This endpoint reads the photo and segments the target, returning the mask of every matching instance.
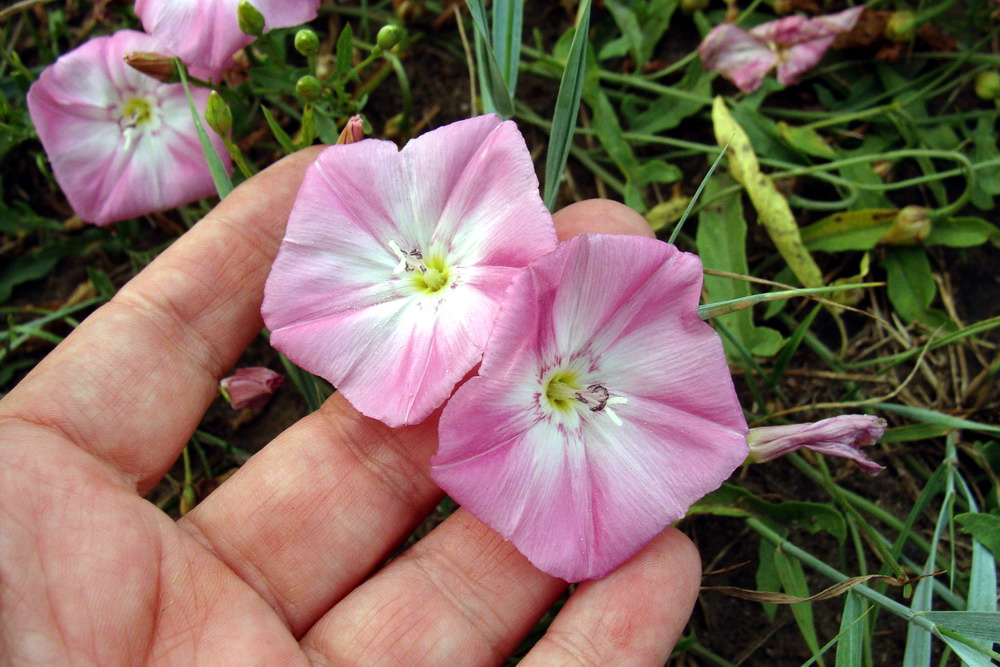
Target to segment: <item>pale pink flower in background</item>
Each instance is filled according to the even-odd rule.
[[[100,225],[178,206],[216,193],[198,138],[184,90],[180,84],[164,84],[127,66],[122,57],[131,51],[163,51],[156,39],[136,31],[123,30],[106,37],[95,38],[59,58],[53,65],[45,69],[27,93],[28,109],[55,176],[75,212],[84,220]],[[200,113],[204,113],[209,91],[195,88],[191,92]],[[228,167],[230,158],[218,136],[212,138],[218,154]]]
[[[145,30],[156,37],[174,54],[181,58],[197,75],[215,79],[232,65],[232,56],[239,50],[253,42],[255,38],[242,32],[238,24],[237,15],[238,0],[135,0],[135,10]],[[316,17],[320,0],[253,0],[254,7],[265,17],[264,30],[294,26],[310,21]]]
[[[274,393],[284,383],[284,376],[265,367],[248,367],[237,369],[233,375],[220,380],[220,390],[233,409],[241,409],[248,408],[259,409],[264,407]]]
[[[767,462],[803,447],[822,454],[854,460],[866,473],[876,474],[885,468],[868,458],[860,449],[875,444],[886,428],[886,422],[881,418],[865,415],[843,415],[812,423],[752,428],[747,438],[750,449],[748,460],[753,463]]]
[[[418,137],[400,151],[393,143],[371,139],[327,148],[308,170],[289,219],[286,234],[266,284],[262,312],[273,345],[301,367],[330,381],[361,412],[393,426],[420,422],[447,399],[456,383],[479,361],[504,292],[517,270],[556,246],[553,222],[538,193],[538,185],[530,155],[514,123],[489,115],[457,122]]]
[[[777,79],[785,86],[796,83],[801,75],[816,65],[839,34],[851,31],[864,9],[862,5],[838,13],[811,18],[795,15],[759,25],[747,31],[732,24],[721,24],[711,30],[698,48],[705,69],[720,72],[746,94],[758,88],[769,71],[777,66]]]
[[[660,241],[634,236],[585,235],[576,237],[530,265],[515,278],[497,320],[477,376],[462,385],[444,408],[439,429],[440,449],[431,460],[431,476],[451,497],[510,541],[539,569],[569,581],[602,577],[634,554],[703,495],[717,488],[747,456],[746,426],[718,335],[696,315],[703,273],[699,258]]]

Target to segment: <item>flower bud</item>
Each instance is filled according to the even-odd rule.
[[[237,11],[239,28],[245,34],[258,37],[263,34],[265,26],[265,19],[262,13],[248,0],[240,0]]]
[[[360,141],[364,138],[364,134],[363,121],[359,115],[354,115],[349,119],[338,138],[336,144],[348,144]]]
[[[384,50],[389,50],[399,42],[402,36],[402,29],[397,25],[389,24],[382,27],[377,34],[376,42],[377,46]]]
[[[314,76],[310,75],[305,75],[298,80],[296,84],[296,93],[302,99],[308,102],[313,102],[319,100],[323,92],[323,87],[319,80]]]
[[[886,25],[884,32],[885,37],[891,41],[896,42],[907,42],[913,39],[916,35],[920,25],[914,12],[907,10],[901,10],[892,13]]]
[[[875,444],[884,432],[887,422],[877,417],[865,415],[843,415],[811,423],[769,427],[750,428],[747,440],[750,450],[748,461],[752,463],[767,462],[804,447],[818,453],[854,460],[867,473],[876,474],[885,468],[864,455],[859,449]]]
[[[205,114],[205,119],[207,123],[215,133],[222,137],[229,137],[232,130],[232,113],[228,105],[217,91],[213,90],[209,93]]]
[[[976,95],[983,100],[992,100],[1000,97],[1000,72],[993,70],[987,70],[979,73],[976,78],[974,84]]]
[[[227,377],[220,381],[220,392],[230,404],[232,408],[237,410],[247,408],[260,409],[268,402],[271,396],[284,383],[284,376],[264,367],[249,367],[237,369],[234,375]]]
[[[878,242],[897,245],[910,245],[920,243],[927,239],[932,230],[932,222],[929,209],[921,206],[911,205],[900,209],[890,227]]]
[[[125,54],[123,59],[126,64],[138,71],[165,83],[175,83],[179,78],[172,58],[155,52],[132,51]]]
[[[319,45],[319,39],[316,33],[310,29],[301,29],[295,34],[294,41],[294,46],[297,52],[303,56],[308,57],[317,53]]]

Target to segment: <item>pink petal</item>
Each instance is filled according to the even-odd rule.
[[[237,7],[240,0],[136,0],[135,10],[145,30],[156,37],[188,65],[206,70],[214,79],[232,65],[232,56],[239,50],[252,42],[254,38],[240,31],[237,20]],[[254,5],[265,16],[265,30],[296,25],[316,18],[319,0],[255,0]]]
[[[586,235],[571,240],[532,264],[514,280],[502,307],[477,377],[462,385],[445,407],[440,424],[440,449],[432,460],[432,477],[456,500],[511,541],[540,569],[571,581],[602,576],[630,557],[704,494],[716,488],[746,458],[746,427],[717,334],[696,316],[702,269],[697,258],[661,242],[638,237]],[[605,412],[580,407],[575,417],[560,421],[543,407],[543,379],[555,368],[578,367],[590,383],[600,381],[618,401],[613,407],[622,422],[620,426]]]
[[[515,270],[556,245],[551,219],[540,200],[529,155],[513,123],[486,116],[456,123],[419,137],[399,152],[392,143],[368,140],[326,149],[307,173],[289,221],[287,231],[266,286],[262,314],[272,332],[271,343],[298,364],[332,382],[363,413],[393,426],[422,421],[449,396],[455,384],[479,361],[501,299]],[[453,281],[438,294],[428,295],[414,291],[410,274],[398,272],[399,260],[389,242],[405,250],[440,251],[447,256]]]
[[[706,70],[717,71],[730,80],[743,92],[750,93],[758,88],[766,75],[777,63],[776,55],[763,40],[731,24],[720,24],[711,30],[697,49]]]
[[[74,210],[82,219],[99,225],[172,208],[215,193],[181,84],[163,84],[128,67],[121,59],[126,52],[163,50],[151,36],[123,29],[111,36],[92,39],[63,57],[44,71],[28,92],[28,107],[55,176]],[[141,128],[125,130],[120,125],[124,107],[132,97],[147,100],[154,118]],[[207,102],[208,90],[192,88],[192,95],[202,115]],[[225,166],[231,161],[219,137],[211,138]]]

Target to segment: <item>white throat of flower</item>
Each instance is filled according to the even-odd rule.
[[[555,366],[542,376],[542,390],[539,396],[539,401],[544,411],[574,426],[581,417],[584,409],[596,415],[604,415],[617,426],[622,426],[623,422],[611,406],[628,404],[628,399],[622,396],[613,395],[604,383],[588,382],[584,379],[585,374],[578,364],[571,364]]]

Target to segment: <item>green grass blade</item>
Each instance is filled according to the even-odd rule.
[[[489,90],[489,98],[492,103],[493,109],[486,109],[494,111],[504,118],[509,118],[513,116],[514,110],[513,100],[504,80],[493,49],[490,43],[490,33],[487,23],[485,9],[482,0],[466,0],[476,32],[480,39],[481,50],[477,48],[477,53],[481,55],[479,67],[485,69],[484,90]]]
[[[699,306],[698,314],[701,319],[708,319],[747,308],[760,303],[778,300],[783,300],[799,296],[820,295],[835,292],[867,287],[877,287],[883,283],[853,283],[846,285],[831,285],[823,287],[807,288],[801,288],[763,293]]]
[[[1000,434],[1000,426],[984,424],[956,417],[928,409],[889,403],[878,403],[871,406],[874,410],[882,410],[902,415],[915,421],[941,425],[951,428],[973,430],[996,435]]]
[[[493,7],[493,48],[503,80],[510,95],[514,96],[517,82],[520,60],[524,0],[494,0]]]
[[[174,58],[175,67],[180,77],[197,132],[200,144],[216,189],[220,199],[225,197],[234,189],[228,174],[222,162],[208,136],[190,91],[185,68],[179,59]]]
[[[858,595],[848,592],[845,599],[835,660],[835,667],[856,667],[863,663],[862,658],[865,641],[865,624],[863,620],[866,614],[865,604]]]
[[[571,44],[561,80],[554,112],[545,167],[544,189],[543,200],[550,211],[554,209],[558,192],[560,178],[567,160],[575,131],[582,93],[587,54],[588,36],[590,21],[591,0],[582,0],[578,12],[578,23]]]
[[[796,559],[786,555],[779,549],[775,549],[774,554],[776,568],[785,593],[804,598],[810,596],[802,564]],[[814,655],[820,653],[820,649],[814,623],[812,608],[812,603],[806,602],[801,602],[789,605],[789,606],[804,640]]]

